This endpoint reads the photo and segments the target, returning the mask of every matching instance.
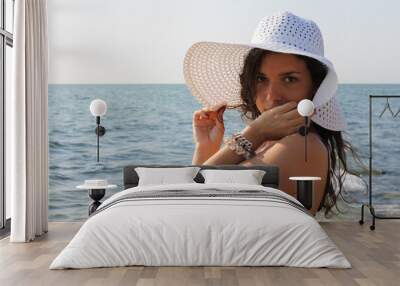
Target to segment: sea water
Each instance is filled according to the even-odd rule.
[[[194,111],[202,107],[191,94],[185,85],[49,85],[49,220],[73,221],[87,218],[87,208],[90,201],[86,192],[75,188],[87,179],[107,179],[109,183],[116,184],[119,188],[107,190],[107,197],[123,189],[122,171],[124,166],[138,164],[168,164],[187,165],[191,164],[194,147],[192,132],[192,116]],[[386,104],[386,98],[373,101],[373,164],[374,174],[372,187],[374,203],[395,205],[400,203],[400,192],[398,188],[400,175],[400,139],[399,134],[400,114],[394,118],[388,110],[379,117]],[[383,85],[345,84],[338,87],[338,98],[348,123],[348,130],[343,134],[357,151],[364,165],[368,167],[369,146],[368,127],[369,94],[388,95],[400,95],[400,85]],[[367,190],[364,182],[351,176],[346,179],[344,197],[348,203],[340,203],[343,213],[333,218],[339,220],[358,220],[361,203],[367,201]],[[89,110],[90,102],[97,98],[105,100],[107,104],[107,114],[101,118],[101,125],[105,127],[106,133],[100,139],[100,162],[97,164],[97,138],[95,132],[96,122]],[[226,110],[224,116],[226,136],[243,129],[245,124],[236,110]],[[348,157],[350,169],[362,174],[364,181],[368,182],[368,172],[353,162],[350,153]],[[390,99],[389,103],[394,114],[400,109],[400,99]]]

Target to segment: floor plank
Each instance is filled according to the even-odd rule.
[[[49,227],[49,233],[31,243],[10,243],[8,238],[0,239],[0,285],[4,286],[29,285],[68,285],[104,285],[169,286],[192,285],[204,286],[215,285],[243,286],[286,285],[386,285],[399,285],[397,278],[400,271],[400,221],[378,221],[376,231],[370,231],[367,224],[361,226],[356,222],[326,222],[320,223],[330,237],[344,253],[352,264],[353,269],[316,269],[281,267],[145,267],[141,266],[76,270],[64,270],[50,271],[48,267],[57,254],[62,250],[78,230],[82,223],[78,222],[50,222]]]

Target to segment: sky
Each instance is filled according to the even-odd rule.
[[[249,43],[255,28],[262,18],[279,11],[289,11],[299,16],[315,21],[320,28],[324,39],[325,56],[333,62],[337,71],[340,83],[400,83],[400,2],[393,0],[337,0],[333,1],[315,0],[204,0],[198,1],[188,0],[49,0],[48,5],[48,23],[50,67],[49,82],[53,84],[113,84],[184,83],[182,67],[184,56],[189,47],[197,41],[210,41],[232,43]]]

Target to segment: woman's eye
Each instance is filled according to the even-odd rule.
[[[297,80],[297,78],[296,77],[288,76],[284,78],[285,83],[290,83],[298,81]]]
[[[265,77],[260,75],[256,76],[256,81],[259,82],[263,82],[265,79]]]

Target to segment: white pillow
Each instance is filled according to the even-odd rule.
[[[170,168],[166,167],[162,168],[140,167],[136,167],[135,170],[138,174],[139,178],[138,186],[155,185],[172,184],[195,183],[194,179],[200,169],[199,167],[192,167]]]
[[[227,183],[246,184],[261,185],[264,176],[266,172],[262,170],[225,170],[208,169],[202,170],[200,172],[204,178],[206,183]]]

